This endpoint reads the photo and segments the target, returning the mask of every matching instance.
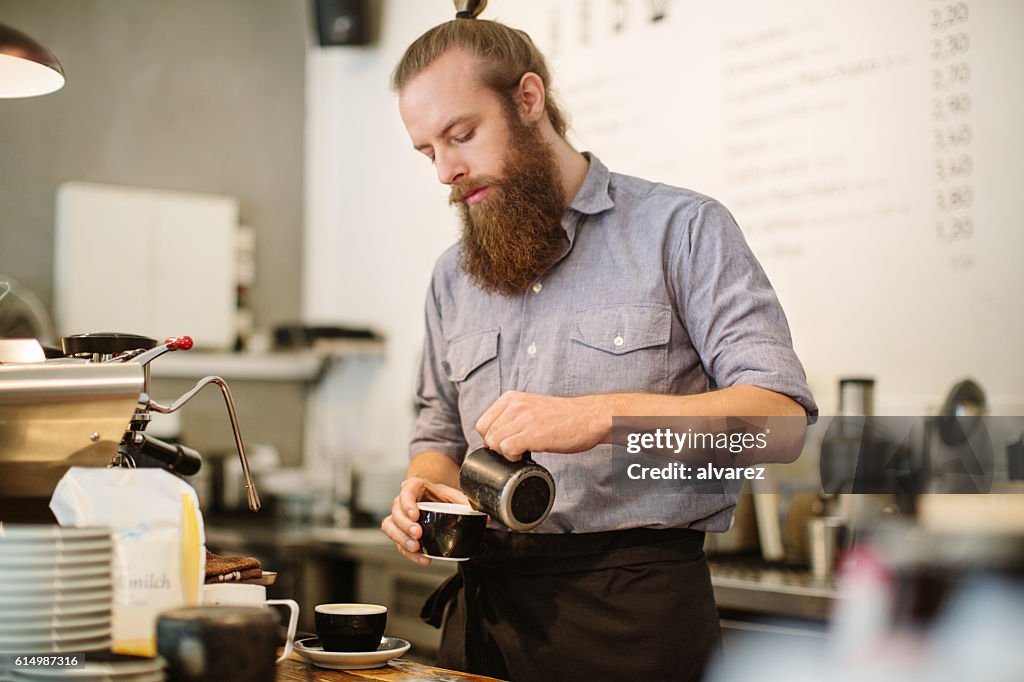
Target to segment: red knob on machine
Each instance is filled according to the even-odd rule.
[[[171,350],[189,350],[194,346],[192,338],[188,336],[182,336],[180,337],[170,337],[165,340]]]

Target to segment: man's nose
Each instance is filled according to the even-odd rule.
[[[457,183],[465,179],[468,175],[468,169],[460,154],[455,153],[447,152],[435,155],[435,165],[437,172],[439,181],[443,184],[450,185]]]

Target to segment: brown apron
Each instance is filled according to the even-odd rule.
[[[634,529],[586,534],[528,534],[487,531],[481,551],[429,598],[420,616],[436,627],[444,624],[438,665],[472,673],[524,682],[618,680],[667,681],[700,680],[710,657],[719,647],[720,633],[707,564],[703,551],[704,533],[685,529]]]

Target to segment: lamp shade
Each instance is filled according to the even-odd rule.
[[[28,97],[46,94],[60,89],[66,83],[62,67],[54,55],[47,49],[28,36],[4,24],[0,24],[0,97],[7,98]]]

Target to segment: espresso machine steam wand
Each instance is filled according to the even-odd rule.
[[[193,341],[187,336],[167,338],[164,343],[148,349],[133,349],[103,360],[108,363],[129,362],[143,365],[145,369],[144,387],[131,420],[114,456],[111,466],[134,466],[134,454],[146,454],[162,462],[167,469],[189,475],[197,472],[201,465],[201,456],[192,448],[164,442],[143,432],[151,419],[150,410],[166,415],[176,412],[208,385],[215,384],[220,388],[226,404],[235,443],[243,471],[249,509],[254,512],[261,508],[261,501],[253,481],[238,422],[234,403],[228,384],[220,376],[208,376],[200,380],[189,390],[168,406],[154,401],[149,394],[149,363],[161,355],[171,351],[192,349]]]

